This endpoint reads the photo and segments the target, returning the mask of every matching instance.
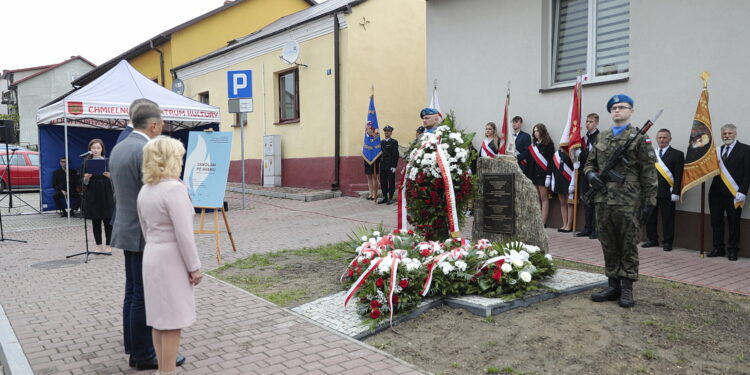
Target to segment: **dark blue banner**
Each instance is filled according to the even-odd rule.
[[[366,127],[363,144],[363,156],[366,162],[373,164],[381,154],[381,141],[378,128],[378,122],[374,102],[374,95],[371,95],[369,105]]]

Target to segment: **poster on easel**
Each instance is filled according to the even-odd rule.
[[[183,179],[187,186],[194,207],[206,207],[215,208],[222,207],[227,183],[232,142],[232,132],[208,132],[194,131],[189,133],[188,146]]]

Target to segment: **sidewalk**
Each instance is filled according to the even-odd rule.
[[[49,215],[3,216],[6,237],[29,241],[28,243],[0,242],[0,302],[35,374],[133,374],[122,351],[121,314],[124,274],[122,253],[117,251],[111,256],[93,256],[87,265],[81,257],[65,259],[65,255],[82,251],[84,235],[81,219],[74,219],[69,227],[66,220]],[[280,308],[246,292],[209,277],[196,289],[198,322],[184,332],[180,351],[188,357],[181,374],[419,374],[419,370],[369,346],[334,333],[286,309]],[[370,201],[350,197],[304,202],[251,195],[247,197],[249,210],[237,210],[241,203],[239,193],[226,193],[231,208],[227,213],[238,251],[233,254],[225,232],[221,236],[222,256],[226,263],[251,254],[344,241],[354,227],[382,223],[387,227],[395,226],[395,206],[377,205]],[[750,260],[743,258],[736,262],[712,258],[700,259],[695,251],[679,249],[666,253],[659,249],[641,249],[641,273],[750,295]],[[591,264],[603,264],[599,241],[577,238],[548,229],[553,256]],[[196,235],[204,271],[216,268],[213,236]],[[463,230],[468,233],[471,223],[469,219]]]

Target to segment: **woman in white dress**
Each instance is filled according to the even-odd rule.
[[[194,211],[186,186],[179,178],[185,148],[178,140],[164,136],[159,136],[149,141],[144,147],[143,162],[143,186],[139,193],[137,203],[139,219],[146,242],[143,261],[143,280],[147,325],[151,326],[154,346],[156,351],[160,374],[174,374],[176,370],[176,359],[182,329],[193,324],[196,320],[194,288],[202,279],[201,266],[193,234],[193,221]]]

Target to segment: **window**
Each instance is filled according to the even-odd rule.
[[[629,40],[630,0],[555,0],[554,5],[554,23],[552,41],[553,50],[552,57],[552,84],[574,81],[579,71],[589,75],[589,82],[603,81],[628,77],[629,68]]]
[[[27,154],[32,166],[39,166],[40,164],[39,159],[39,155],[37,154]]]
[[[198,94],[200,103],[209,104],[209,92],[207,91]]]
[[[299,91],[298,70],[296,69],[277,74],[278,75],[279,101],[279,123],[298,121],[300,117],[299,110]]]

